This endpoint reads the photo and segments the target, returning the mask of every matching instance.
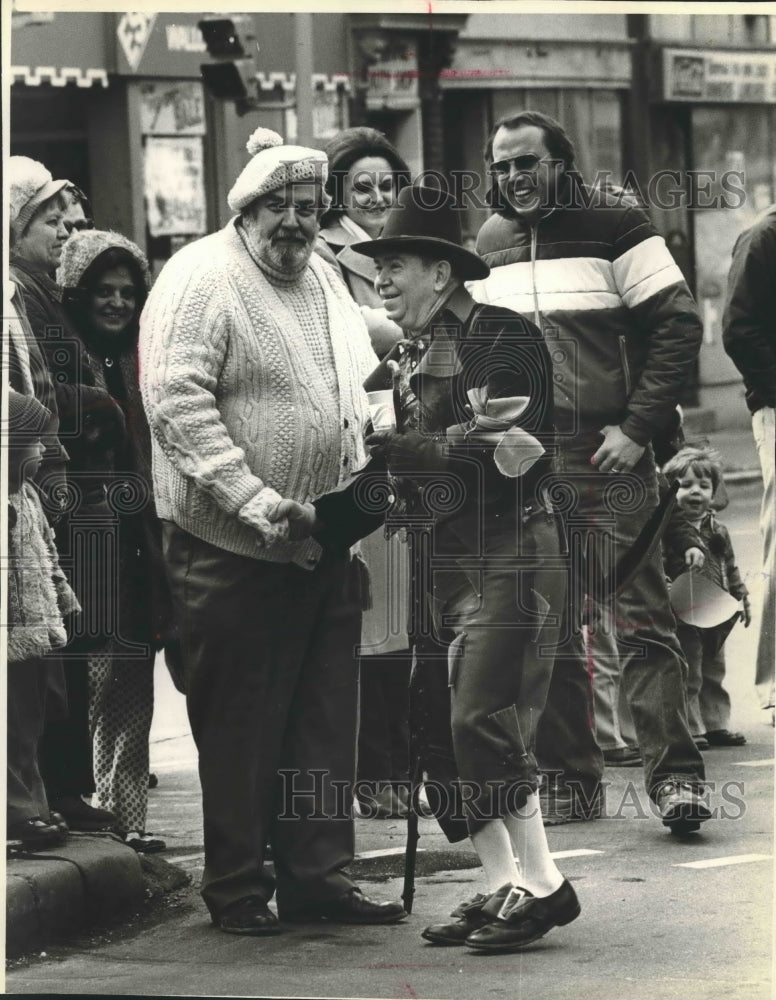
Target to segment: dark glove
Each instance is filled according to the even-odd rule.
[[[82,436],[92,445],[97,445],[102,449],[114,448],[121,444],[126,434],[126,422],[124,414],[120,406],[109,393],[97,388],[82,387],[79,394],[82,411]]]
[[[384,458],[392,475],[400,476],[421,472],[438,472],[447,470],[448,459],[445,453],[442,439],[437,440],[423,435],[414,430],[407,430],[401,433],[394,430],[372,433],[364,440],[373,458]]]

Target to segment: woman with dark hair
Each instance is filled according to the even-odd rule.
[[[406,787],[408,780],[408,686],[410,666],[409,641],[406,632],[407,579],[406,548],[396,535],[387,542],[382,528],[362,542],[362,553],[369,568],[371,597],[362,620],[362,651],[360,666],[360,716],[356,797],[364,817],[387,818],[406,815]],[[365,319],[375,353],[381,358],[404,336],[398,326],[390,320],[374,285],[374,261],[352,249],[352,243],[378,238],[400,190],[410,181],[409,167],[384,134],[370,127],[354,127],[341,132],[328,143],[329,174],[326,189],[333,202],[322,218],[317,252],[338,270]]]
[[[331,205],[321,219],[320,237],[316,248],[320,255],[338,270],[365,318],[375,352],[381,359],[401,337],[400,329],[389,320],[381,301],[374,288],[374,267],[371,260],[351,248],[352,243],[379,237],[389,212],[399,192],[410,180],[409,167],[389,140],[377,130],[366,127],[356,127],[339,132],[324,148],[329,160],[329,174],[325,190],[332,199]]]
[[[96,640],[88,655],[90,724],[94,746],[94,770],[99,802],[116,814],[118,830],[135,850],[148,853],[163,850],[166,844],[145,831],[149,769],[149,735],[153,709],[153,668],[156,649],[161,648],[169,620],[169,603],[161,554],[160,531],[151,500],[150,437],[139,392],[136,348],[139,318],[149,287],[148,264],[139,248],[118,233],[91,230],[75,232],[65,245],[57,277],[62,288],[64,307],[78,338],[79,362],[63,367],[62,374],[109,395],[111,406],[85,413],[80,434],[70,449],[74,472],[90,490],[99,492],[104,510],[99,545],[89,564],[90,583],[97,599],[88,610],[87,630]]]

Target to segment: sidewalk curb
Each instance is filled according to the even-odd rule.
[[[136,853],[109,835],[71,834],[63,848],[8,858],[6,869],[6,956],[11,958],[44,948],[84,928],[139,909],[144,901],[144,879],[140,859]]]

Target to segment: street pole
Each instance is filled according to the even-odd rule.
[[[310,145],[314,140],[313,123],[313,94],[312,85],[313,63],[313,17],[311,12],[294,12],[296,94],[297,144]]]

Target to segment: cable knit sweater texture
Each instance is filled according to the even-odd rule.
[[[241,240],[233,219],[224,229],[182,249],[165,265],[148,299],[140,323],[140,384],[153,436],[153,476],[157,513],[200,539],[240,555],[277,562],[293,562],[311,570],[322,553],[315,540],[286,541],[284,526],[268,522],[267,513],[282,497],[306,502],[336,487],[364,461],[362,438],[369,411],[361,382],[377,363],[361,314],[333,270],[315,255],[297,282],[282,285],[257,267]]]

